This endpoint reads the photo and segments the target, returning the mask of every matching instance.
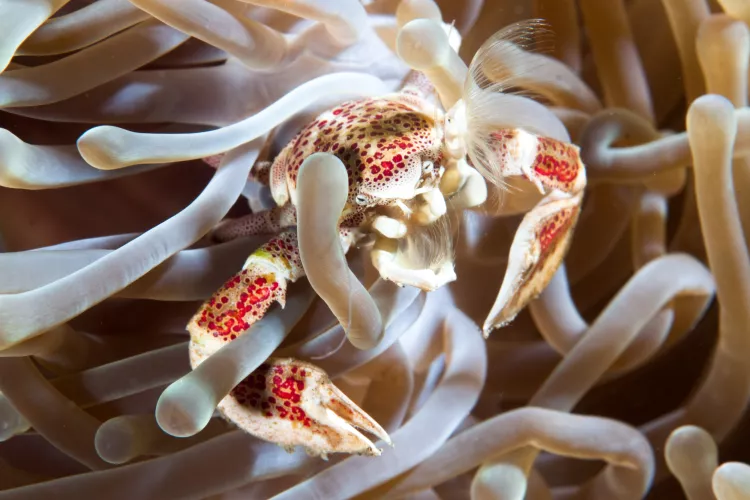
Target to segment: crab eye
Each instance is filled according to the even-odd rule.
[[[367,203],[367,199],[364,195],[360,194],[355,196],[355,202],[359,205],[366,205]]]
[[[428,160],[423,162],[423,171],[428,173],[433,171],[434,166],[433,162]]]

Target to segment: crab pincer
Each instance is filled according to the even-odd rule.
[[[271,358],[234,388],[230,395],[222,400],[218,409],[224,416],[247,432],[290,449],[297,445],[303,446],[309,454],[325,458],[327,454],[335,452],[378,456],[380,451],[359,429],[376,436],[388,444],[392,444],[385,430],[355,404],[332,383],[324,371],[309,363],[290,358]]]
[[[534,206],[525,206],[527,212],[513,239],[504,278],[496,300],[483,325],[485,337],[493,330],[508,324],[525,307],[542,292],[562,263],[572,239],[573,231],[580,214],[586,183],[586,171],[577,146],[571,143],[565,127],[540,103],[524,95],[524,73],[532,70],[522,55],[528,49],[534,49],[535,40],[544,38],[548,28],[542,20],[531,20],[511,25],[493,35],[479,48],[468,68],[458,61],[455,77],[465,74],[463,93],[447,113],[445,132],[447,154],[460,165],[463,157],[489,182],[505,191],[510,179],[518,186],[531,185],[542,195]],[[403,29],[411,36],[419,32],[441,33],[433,21],[419,20],[406,25]],[[442,35],[442,52],[451,52],[447,37]],[[447,82],[440,80],[441,72],[434,72],[436,87]],[[435,63],[449,59],[444,53]],[[458,91],[454,81],[453,92]]]
[[[241,381],[226,397],[219,402],[218,410],[225,418],[252,435],[278,444],[290,450],[298,445],[304,447],[310,454],[324,457],[330,453],[353,453],[378,456],[381,451],[356,428],[361,429],[391,444],[387,433],[333,384],[323,370],[309,363],[290,358],[271,358]],[[262,318],[275,301],[285,306],[288,283],[296,281],[303,274],[295,231],[285,231],[251,254],[240,272],[231,278],[197,311],[188,326],[191,337],[189,348],[191,365],[194,369],[205,359],[229,342],[244,334],[251,325]]]
[[[586,172],[577,146],[553,139],[532,134],[521,129],[507,129],[496,132],[488,143],[489,148],[495,155],[496,168],[506,177],[521,176],[537,187],[543,197],[525,216],[516,232],[511,248],[506,271],[500,291],[483,327],[486,336],[494,329],[508,323],[532,300],[542,292],[560,266],[567,252],[581,208],[586,180]]]

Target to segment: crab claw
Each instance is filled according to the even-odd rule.
[[[287,283],[296,281],[303,273],[297,245],[296,232],[290,231],[280,234],[252,253],[245,262],[243,269],[231,278],[207,301],[202,305],[190,321],[187,327],[191,337],[190,354],[193,364],[211,354],[247,330],[252,324],[261,319],[272,304],[277,301],[283,308],[286,298]]]
[[[494,329],[508,324],[526,305],[543,291],[563,261],[572,238],[573,230],[579,214],[583,193],[573,196],[558,192],[554,192],[545,198],[524,217],[515,235],[512,243],[506,271],[500,291],[483,327],[485,338]]]
[[[323,370],[309,363],[290,358],[270,358],[240,383],[220,403],[218,409],[225,417],[247,432],[262,439],[276,443],[290,450],[296,446],[303,446],[310,455],[325,457],[330,453],[349,453],[376,456],[382,453],[359,429],[376,436],[390,445],[391,441],[385,430],[355,404],[334,385]]]
[[[506,271],[499,294],[483,327],[484,335],[488,336],[491,331],[508,323],[532,300],[545,288],[565,257],[580,212],[586,180],[585,169],[576,146],[550,138],[538,136],[520,129],[505,129],[492,134],[489,144],[496,155],[493,162],[503,176],[519,176],[531,182],[545,196],[523,219],[515,235],[511,248]]]

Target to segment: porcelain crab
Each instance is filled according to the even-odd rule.
[[[241,270],[204,303],[189,323],[191,362],[194,366],[257,322],[274,302],[285,304],[287,284],[305,275],[296,239],[296,180],[304,159],[314,153],[329,153],[339,158],[347,168],[349,187],[347,203],[339,219],[341,243],[345,250],[364,241],[371,243],[371,262],[385,280],[430,291],[454,280],[450,233],[444,223],[448,212],[483,204],[487,194],[485,179],[494,182],[517,177],[536,187],[543,197],[523,218],[512,244],[506,273],[496,302],[484,326],[485,333],[508,322],[545,287],[563,259],[579,213],[586,177],[577,146],[519,128],[493,127],[478,119],[496,89],[481,84],[483,58],[481,50],[470,67],[463,97],[445,112],[435,97],[437,84],[419,71],[411,71],[399,93],[343,103],[327,111],[308,124],[281,150],[272,163],[258,163],[251,172],[255,180],[269,185],[276,208],[221,223],[210,236],[217,242],[252,234],[276,234],[266,244],[252,253]],[[314,366],[295,360],[269,360],[221,402],[219,410],[229,419],[256,436],[288,446],[303,445],[312,453],[344,452],[376,454],[380,453],[354,426],[389,440],[384,430],[351,402]],[[432,236],[428,246],[420,251],[404,251],[404,242],[426,227]],[[495,36],[495,41],[510,39],[507,30]]]

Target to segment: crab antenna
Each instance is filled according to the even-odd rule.
[[[468,68],[451,46],[448,35],[439,22],[431,19],[415,19],[404,25],[397,36],[397,51],[402,60],[413,69],[424,73],[437,90],[444,108],[449,110],[457,101],[461,99],[464,82],[468,73]]]

